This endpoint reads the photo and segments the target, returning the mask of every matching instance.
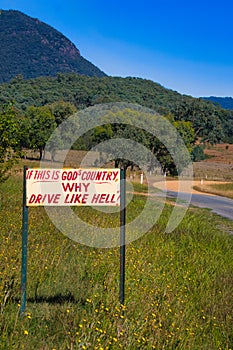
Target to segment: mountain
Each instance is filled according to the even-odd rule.
[[[233,98],[231,97],[221,97],[211,96],[209,97],[202,97],[202,99],[207,100],[212,102],[216,105],[218,105],[225,109],[232,110],[233,110]]]
[[[12,10],[0,10],[0,16],[0,82],[7,82],[16,76],[21,75],[25,78],[35,78],[41,76],[54,76],[58,73],[67,73],[71,72],[83,75],[102,77],[107,75],[90,62],[81,56],[79,51],[72,42],[61,33],[55,29],[37,19],[32,18],[18,11]]]

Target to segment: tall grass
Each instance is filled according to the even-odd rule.
[[[147,234],[126,247],[126,295],[125,306],[119,305],[119,248],[101,249],[86,247],[72,241],[63,235],[52,225],[43,208],[30,208],[29,215],[28,280],[28,294],[27,311],[24,318],[19,318],[21,253],[21,210],[22,180],[21,176],[12,176],[1,188],[1,203],[0,218],[1,236],[0,259],[0,282],[1,307],[0,322],[1,332],[0,349],[41,349],[45,350],[82,349],[171,349],[200,350],[233,349],[233,239],[217,227],[232,227],[232,223],[213,215],[209,211],[191,208],[178,228],[171,234],[163,234],[172,207],[166,206],[158,222]],[[128,211],[128,216],[133,218],[135,207],[142,209],[146,196],[133,196],[133,202]],[[80,214],[84,220],[90,220],[91,208],[82,208]],[[109,225],[109,216],[101,214],[101,225]]]

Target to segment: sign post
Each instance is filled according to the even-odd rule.
[[[122,168],[120,174],[120,181],[121,179],[120,186],[120,304],[124,306],[125,286],[125,232],[126,214],[126,210],[125,206],[126,202],[126,183],[125,185],[126,179],[125,170],[126,169]]]
[[[28,208],[26,204],[26,176],[27,168],[28,167],[24,166],[23,179],[23,193],[22,224],[22,257],[21,278],[21,296],[20,313],[21,317],[24,313],[26,308],[26,293],[27,273],[27,255],[28,235]]]

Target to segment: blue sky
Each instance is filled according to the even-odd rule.
[[[233,12],[233,0],[214,1],[196,0],[145,0],[141,1],[113,0],[86,1],[74,0],[0,0],[0,8],[20,10],[30,16],[40,19],[60,31],[72,41],[80,51],[82,56],[89,60],[109,75],[116,76],[135,76],[150,79],[166,87],[187,95],[198,96],[233,96],[233,28],[232,24]]]

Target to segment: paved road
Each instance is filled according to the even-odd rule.
[[[215,196],[210,196],[202,194],[192,194],[191,200],[191,204],[202,208],[208,208],[212,210],[214,212],[220,215],[229,219],[233,220],[233,200],[225,197]],[[177,197],[177,192],[169,191],[167,191],[167,196],[173,197]],[[184,199],[185,201],[185,196],[188,194],[184,194]]]

